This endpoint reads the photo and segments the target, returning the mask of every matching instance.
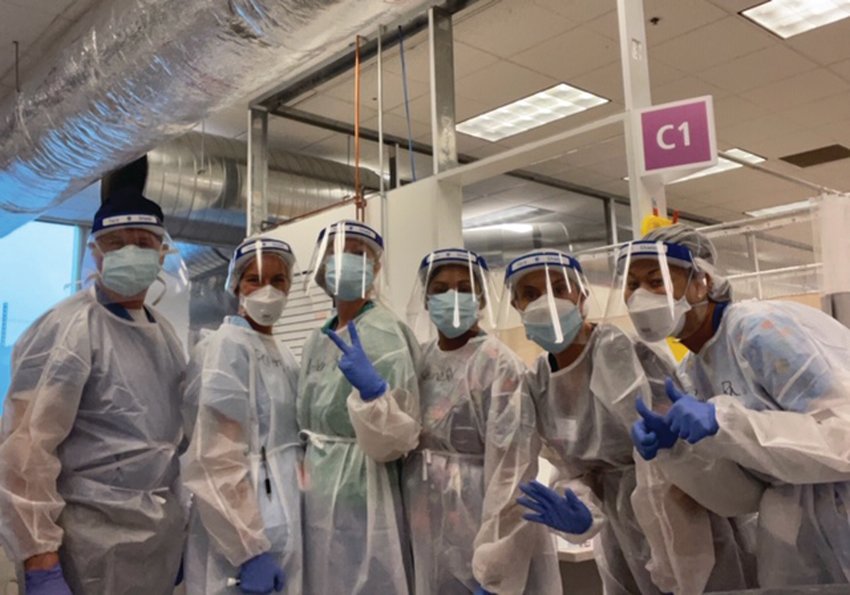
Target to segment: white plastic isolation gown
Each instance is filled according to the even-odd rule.
[[[20,562],[36,554],[58,551],[65,577],[74,593],[159,595],[171,593],[180,562],[185,530],[185,513],[180,503],[177,449],[183,437],[180,408],[185,362],[182,347],[169,323],[157,311],[147,308],[148,320],[138,322],[125,319],[100,304],[94,288],[72,295],[39,318],[19,339],[13,353],[13,373],[4,411],[0,444],[0,534],[11,557]]]
[[[501,594],[561,594],[562,589],[554,541],[546,527],[521,519],[526,510],[516,502],[519,484],[534,479],[537,473],[539,447],[533,405],[523,383],[525,365],[499,340],[482,333],[457,350],[442,352],[435,339],[424,347],[420,377],[423,429],[419,448],[405,460],[404,477],[406,503],[413,545],[416,595],[470,595],[479,584],[489,591]]]
[[[607,595],[656,594],[660,592],[648,567],[652,559],[650,545],[633,508],[632,498],[637,484],[635,458],[630,432],[631,424],[639,417],[634,406],[639,395],[656,403],[665,398],[664,378],[674,372],[673,364],[643,344],[634,342],[616,327],[603,324],[595,327],[583,352],[569,367],[553,372],[548,353],[538,360],[536,369],[529,374],[531,394],[536,406],[538,426],[544,442],[543,455],[555,466],[558,476],[554,486],[560,493],[570,487],[591,510],[594,522],[586,533],[579,535],[560,533],[567,540],[578,544],[593,538],[597,562]],[[739,558],[740,552],[729,524],[725,519],[710,518],[699,506],[686,514],[686,522],[702,514],[700,537],[714,544],[719,554],[716,559],[692,558],[684,550],[678,563],[705,575],[702,582],[718,588],[746,586]],[[667,490],[656,504],[656,512],[664,517],[665,523],[676,522],[667,518],[683,512],[681,502]],[[678,529],[689,531],[687,523]]]
[[[692,446],[680,441],[673,450],[659,453],[677,484],[708,508],[729,514],[758,510],[757,557],[759,581],[761,587],[850,582],[850,330],[818,310],[800,304],[780,302],[747,302],[728,305],[715,336],[698,353],[687,356],[679,371],[686,390],[715,404],[719,433]],[[729,473],[729,467],[717,463],[726,460],[735,462],[747,472]],[[740,495],[734,502],[711,487],[724,485],[724,492]],[[762,492],[750,485],[760,480]]]
[[[273,338],[253,330],[246,319],[230,315],[217,331],[198,344],[193,352],[187,375],[187,403],[197,403],[198,417],[188,452],[184,475],[186,484],[194,496],[185,566],[187,594],[241,593],[238,587],[227,587],[227,579],[238,577],[241,564],[262,553],[271,553],[285,572],[285,594],[302,594],[301,499],[298,476],[301,454],[296,417],[298,367],[291,353]]]
[[[416,368],[419,350],[412,332],[387,309],[370,303],[356,317],[355,322],[365,353],[389,386],[385,394],[368,402],[363,401],[338,368],[341,351],[319,328],[309,337],[303,349],[298,404],[298,421],[306,446],[304,462],[304,592],[311,595],[343,593],[353,595],[408,594],[411,582],[410,545],[405,526],[401,495],[401,458],[417,446],[419,433],[419,397]],[[352,342],[346,327],[336,332],[348,343]]]

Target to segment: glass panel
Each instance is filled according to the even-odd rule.
[[[0,240],[0,270],[4,271],[5,279],[0,286],[0,393],[5,396],[10,376],[11,353],[15,342],[30,324],[56,303],[71,294],[75,290],[77,251],[77,227],[38,222],[30,222]]]

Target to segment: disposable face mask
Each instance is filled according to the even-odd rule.
[[[578,334],[583,324],[583,317],[579,308],[571,301],[566,299],[554,298],[556,314],[560,324],[563,340],[558,343],[547,296],[544,295],[529,304],[521,315],[522,321],[526,331],[526,336],[549,353],[560,353],[570,345]]]
[[[428,296],[427,302],[429,315],[432,321],[442,334],[449,338],[456,338],[467,332],[478,321],[478,300],[472,293],[460,293],[454,290],[442,293]]]
[[[343,253],[339,259],[334,255],[328,256],[325,260],[325,287],[330,294],[343,301],[353,301],[358,299],[365,298],[372,286],[374,279],[374,268],[371,259],[365,258],[360,254]],[[340,271],[335,270],[338,263]]]
[[[134,245],[129,245],[117,250],[104,253],[101,277],[103,285],[108,289],[124,297],[130,297],[135,296],[147,290],[157,277],[160,271],[160,251],[156,249],[141,248]]]
[[[692,307],[684,296],[678,300],[674,300],[672,314],[670,309],[667,295],[653,293],[641,287],[630,296],[627,305],[630,317],[640,337],[644,340],[650,342],[655,342],[663,340],[671,336],[678,337],[684,328],[686,314]]]
[[[281,315],[287,300],[287,295],[271,285],[266,285],[261,288],[248,295],[242,296],[240,299],[241,304],[250,318],[262,326],[270,326],[276,322]]]

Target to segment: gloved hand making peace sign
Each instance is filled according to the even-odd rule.
[[[334,331],[330,329],[325,330],[325,334],[332,340],[343,353],[338,364],[340,369],[350,383],[359,391],[361,398],[365,401],[370,401],[383,395],[387,390],[387,383],[376,370],[363,349],[354,322],[350,321],[347,326],[351,339],[350,346]]]

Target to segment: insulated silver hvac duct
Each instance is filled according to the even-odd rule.
[[[162,207],[171,236],[179,240],[221,244],[236,244],[244,237],[247,190],[246,144],[238,140],[197,133],[190,133],[158,146],[146,155],[147,173],[143,193]],[[284,220],[331,205],[352,196],[354,192],[354,167],[329,160],[272,149],[269,153],[269,172],[267,188],[269,218]],[[361,182],[364,190],[378,190],[379,175],[361,167]]]
[[[426,0],[144,0],[118,0],[100,5],[101,9],[90,16],[90,24],[78,28],[85,32],[60,48],[52,64],[41,66],[48,73],[38,85],[26,86],[0,112],[0,206],[5,212],[0,219],[0,237],[71,196],[113,168],[133,160],[164,141],[187,131],[198,121],[218,109],[235,103],[273,83],[286,83],[352,42],[357,33],[374,31],[377,24],[394,21],[434,3]]]

